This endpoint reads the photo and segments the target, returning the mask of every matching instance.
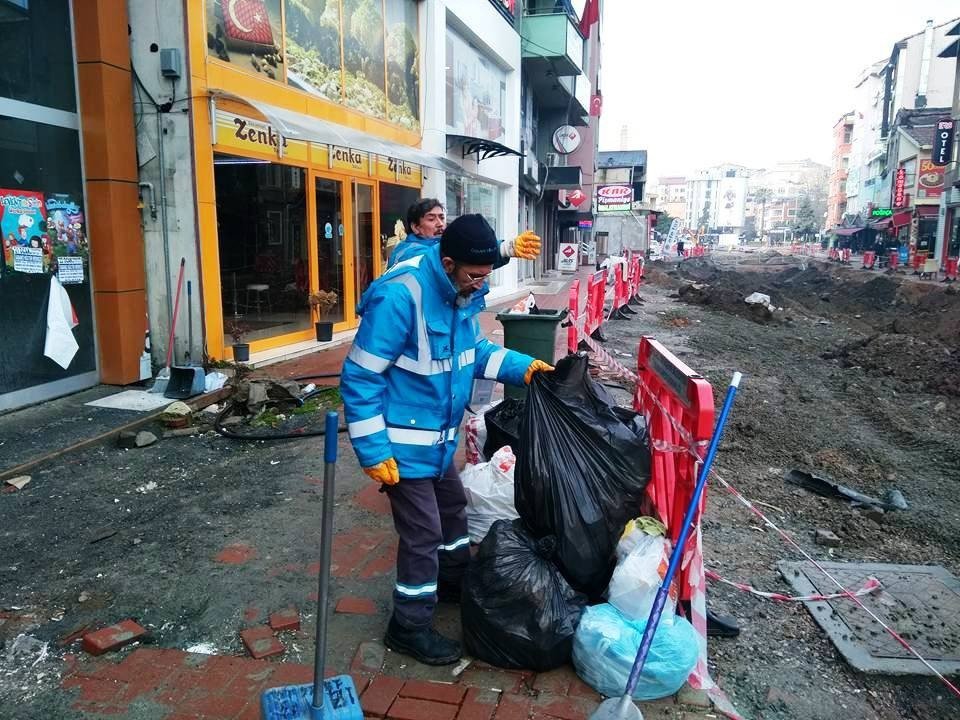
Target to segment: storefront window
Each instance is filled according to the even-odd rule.
[[[10,117],[0,117],[0,229],[2,233],[3,261],[0,265],[0,305],[6,309],[0,329],[3,361],[0,365],[0,395],[96,370],[96,363],[89,267],[89,247],[83,201],[78,131]],[[66,324],[61,339],[68,345],[77,344],[76,351],[57,355],[63,362],[56,362],[49,353],[52,329],[48,304],[56,289],[51,277],[55,275],[66,291],[70,306],[59,316]]]
[[[237,324],[245,330],[248,342],[302,330],[312,327],[309,303],[309,273],[307,245],[306,198],[306,174],[303,168],[217,154],[214,161],[222,298],[226,345],[232,344],[231,327]]]
[[[345,305],[344,288],[344,226],[342,212],[342,182],[317,177],[316,182],[315,203],[317,220],[319,289],[327,292],[334,291],[337,295],[338,301],[323,320],[334,322],[341,322],[345,319],[344,310]]]
[[[0,96],[16,100],[72,112],[77,110],[76,104],[72,41],[69,3],[65,0],[0,0],[0,44],[4,49],[4,62],[0,68]]]
[[[501,237],[502,226],[499,220],[501,191],[499,187],[460,176],[454,176],[448,173],[446,182],[447,196],[447,204],[446,211],[448,224],[457,217],[464,214],[482,214],[494,230],[498,238]],[[499,281],[496,272],[490,285],[496,285]]]
[[[382,264],[384,271],[390,254],[397,242],[404,224],[408,208],[420,198],[420,191],[415,188],[380,182],[380,236]]]
[[[411,129],[419,129],[419,88],[418,3],[414,0],[206,0],[208,55],[269,79],[288,83],[294,87]]]
[[[931,255],[934,251],[937,223],[938,221],[936,217],[921,217],[918,222],[918,229],[917,250],[926,252]]]
[[[490,59],[481,54],[456,33],[448,29],[446,40],[446,124],[453,132],[468,136],[498,141],[505,137],[504,110],[506,91],[506,73]]]
[[[960,209],[954,209],[951,211],[952,217],[952,221],[948,226],[948,256],[953,258],[960,257]]]

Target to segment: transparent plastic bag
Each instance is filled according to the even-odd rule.
[[[601,604],[586,609],[582,615],[575,635],[573,649],[573,664],[578,675],[596,691],[608,697],[615,697],[624,694],[629,674],[638,651],[646,621],[630,620],[610,604]],[[681,688],[695,667],[699,654],[699,641],[694,627],[683,618],[665,613],[659,623],[633,697],[637,700],[652,700],[673,695]]]
[[[510,447],[503,447],[494,454],[490,461],[467,467],[460,473],[467,500],[468,533],[472,543],[481,543],[493,523],[498,520],[511,520],[519,517],[514,504],[514,472],[516,459]]]

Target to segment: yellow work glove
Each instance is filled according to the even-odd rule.
[[[385,461],[371,467],[363,468],[364,473],[368,475],[371,479],[386,485],[396,485],[400,480],[397,463],[395,459],[391,457]]]
[[[526,230],[508,243],[504,243],[503,251],[504,257],[513,257],[521,259],[530,260],[536,259],[540,254],[542,245],[540,237],[530,230]]]
[[[535,373],[540,372],[550,372],[554,370],[554,367],[540,360],[534,360],[527,369],[524,378],[524,382],[529,385]]]

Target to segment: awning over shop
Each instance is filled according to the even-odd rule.
[[[939,205],[918,205],[916,209],[918,216],[923,217],[936,217],[939,213]]]
[[[838,236],[851,236],[865,229],[864,227],[857,227],[853,228],[835,228],[833,231],[834,234]]]
[[[213,100],[220,98],[232,100],[252,106],[262,114],[278,133],[291,140],[299,140],[314,143],[342,146],[462,175],[467,174],[462,167],[448,158],[413,147],[385,140],[365,132],[265,103],[261,101],[237,96],[226,91],[210,90]]]
[[[912,217],[912,210],[898,212],[892,216],[892,224],[895,228],[904,226],[910,224]]]
[[[523,157],[523,153],[495,141],[477,137],[448,133],[446,137],[448,150],[453,147],[460,146],[463,158],[475,153],[478,161],[494,157],[512,155]]]
[[[875,230],[885,230],[889,228],[891,224],[891,218],[884,218],[884,219],[868,223],[868,227],[869,227]]]

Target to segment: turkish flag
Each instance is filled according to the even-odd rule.
[[[599,94],[595,94],[591,97],[590,110],[589,115],[599,117],[602,111],[602,95],[598,93]]]
[[[587,0],[580,22],[579,27],[581,34],[587,39],[590,35],[590,31],[593,24],[599,21],[600,12],[599,9],[599,0]]]
[[[224,32],[229,44],[242,47],[259,46],[274,47],[274,40],[269,17],[264,0],[223,0],[222,5],[224,25]]]

